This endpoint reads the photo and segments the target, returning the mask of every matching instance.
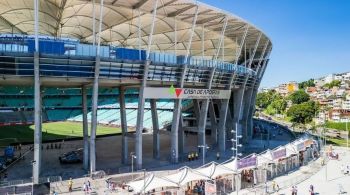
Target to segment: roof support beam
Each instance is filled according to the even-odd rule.
[[[237,51],[236,50],[235,63],[233,64],[237,64],[241,53],[242,51],[243,46],[247,35],[248,33],[249,25],[246,25],[245,31],[241,40],[240,46],[239,47]]]
[[[250,62],[249,60],[248,68],[251,68],[252,63],[255,56],[256,51],[260,42],[260,41],[262,34],[263,33],[260,33],[257,39],[256,43],[254,47],[254,49],[251,55]]]
[[[188,6],[173,12],[169,13],[167,17],[172,17],[177,16],[182,13],[187,11],[188,10],[192,9],[192,8],[197,6],[194,4],[192,5],[190,5]]]
[[[67,0],[62,0],[58,9],[59,9],[57,15],[57,22],[55,30],[55,36],[58,37],[60,26],[61,26],[62,14],[66,4]]]
[[[201,24],[202,24],[215,20],[219,18],[222,18],[226,16],[224,15],[223,15],[219,14],[221,15],[214,16],[200,20],[196,23]]]
[[[27,34],[27,33],[23,31],[12,23],[10,22],[2,16],[0,14],[0,21],[6,24],[12,28],[13,29],[14,29],[22,34]]]
[[[138,9],[148,1],[149,0],[142,0],[140,1],[134,5],[133,6],[132,8],[134,9]]]
[[[149,60],[151,47],[152,43],[154,29],[156,18],[157,11],[158,1],[160,0],[154,0],[156,1],[154,6],[153,13],[152,22],[150,35],[149,36],[147,48],[146,59]]]
[[[189,55],[190,55],[190,51],[192,43],[192,41],[196,25],[198,14],[199,7],[197,4],[196,9],[193,21],[192,27],[190,33],[191,33],[190,36],[188,44],[186,53],[184,62],[186,63],[184,64],[187,64]]]

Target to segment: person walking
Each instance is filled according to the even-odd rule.
[[[69,192],[72,192],[72,188],[73,182],[71,177],[70,180],[68,182],[68,188]]]
[[[311,183],[309,191],[310,193],[310,195],[314,195],[314,187]]]
[[[220,160],[220,153],[218,151],[216,155],[217,160]]]

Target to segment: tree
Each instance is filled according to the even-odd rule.
[[[311,122],[313,118],[318,111],[319,109],[319,105],[313,101],[307,101],[309,102],[304,102],[300,104],[296,104],[290,107],[287,112],[287,117],[288,115],[291,119],[291,122],[299,124],[305,124]]]
[[[266,109],[271,103],[273,101],[276,99],[280,99],[283,97],[274,90],[269,90],[268,92],[264,92],[260,93],[257,94],[256,103],[257,106],[261,108]]]
[[[308,87],[315,87],[314,79],[309,79],[308,81],[304,81],[298,84],[299,89],[306,89]]]
[[[289,98],[292,102],[294,104],[298,104],[309,101],[310,97],[304,90],[300,90],[296,91],[289,96]]]
[[[282,114],[285,110],[287,106],[287,101],[283,99],[276,99],[270,104],[273,109],[274,109],[277,114]]]
[[[341,81],[339,80],[334,80],[329,83],[324,84],[323,87],[326,88],[330,89],[336,86],[336,87],[340,87],[341,83]]]

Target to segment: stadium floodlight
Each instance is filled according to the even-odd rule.
[[[238,144],[237,147],[242,147],[242,144]]]
[[[235,137],[239,138],[242,138],[242,135],[238,135]]]
[[[242,153],[238,153],[237,156],[242,156],[243,154]]]

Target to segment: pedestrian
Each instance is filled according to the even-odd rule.
[[[272,187],[274,192],[276,191],[276,183],[273,179],[272,183]]]
[[[72,192],[72,188],[73,182],[71,177],[68,183],[68,186],[69,192]]]
[[[195,155],[195,159],[198,160],[198,153],[196,151]]]
[[[311,183],[309,191],[310,193],[310,195],[314,195],[314,187]]]
[[[292,195],[296,195],[296,185],[295,187],[293,184],[292,188],[291,192],[292,190]]]
[[[85,194],[87,191],[87,186],[85,181],[83,184],[83,188],[82,188]]]
[[[343,164],[340,166],[341,174],[344,174],[345,176],[345,168]]]
[[[191,155],[192,154],[188,153],[188,160],[190,163],[191,159]]]
[[[218,161],[220,158],[220,153],[218,151],[216,155],[217,159]]]
[[[91,191],[92,189],[90,181],[88,179],[88,191]]]

